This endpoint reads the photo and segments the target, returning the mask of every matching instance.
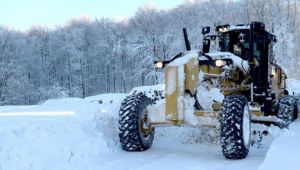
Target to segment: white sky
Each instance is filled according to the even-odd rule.
[[[46,26],[52,28],[59,25],[63,25],[71,19],[83,17],[88,17],[92,19],[104,17],[113,19],[133,16],[138,7],[144,6],[146,4],[153,3],[157,9],[167,9],[175,7],[179,4],[183,3],[185,0],[0,0],[0,25],[9,27],[9,28],[21,30],[26,30],[30,28],[35,25]]]

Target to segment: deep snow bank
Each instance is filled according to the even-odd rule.
[[[275,139],[270,148],[265,159],[263,164],[260,166],[259,170],[299,170],[300,168],[300,122],[298,119],[298,121],[291,124],[289,130],[285,130],[287,131],[282,135],[276,139]]]
[[[300,96],[300,82],[299,80],[291,79],[287,79],[287,90],[289,91],[290,95],[293,95]]]
[[[65,169],[70,170],[103,169],[123,169],[123,166],[130,166],[134,161],[127,165],[122,160],[126,161],[126,156],[120,158],[123,165],[109,163],[108,158],[113,159],[117,159],[119,155],[125,154],[121,151],[118,136],[118,112],[121,102],[126,96],[125,94],[106,94],[83,99],[75,98],[49,100],[40,105],[30,106],[6,106],[0,107],[0,170],[60,170]],[[172,146],[190,144],[196,144],[201,143],[205,141],[209,143],[217,143],[218,132],[210,129],[186,128],[171,127],[167,128],[160,128],[156,130],[155,143],[166,148],[172,144]],[[160,157],[166,154],[164,149],[163,152],[154,157]],[[221,152],[215,148],[213,150],[221,155]],[[191,145],[191,149],[196,146]],[[115,156],[110,155],[115,153]]]
[[[260,166],[259,170],[270,170],[268,169],[277,170],[287,169],[290,170],[299,170],[300,168],[300,123],[299,118],[298,120],[290,125],[289,129],[284,129],[285,132],[273,141],[268,151],[265,159],[262,165]],[[298,80],[292,79],[288,79],[287,82],[287,88],[290,94],[290,95],[294,95],[299,98],[300,96],[300,81]]]
[[[50,100],[39,106],[12,106],[0,107],[0,113],[13,114],[17,113],[21,115],[24,114],[28,116],[0,116],[0,169],[7,170],[55,170],[70,169],[74,170],[93,169],[91,163],[97,155],[109,153],[118,148],[116,132],[117,126],[116,120],[118,108],[125,95],[121,94],[108,94],[82,99],[75,98],[69,99]],[[28,117],[29,113],[45,113],[45,110],[47,113],[52,112],[60,113],[69,112],[74,113],[74,115],[42,115],[36,116],[36,114]]]

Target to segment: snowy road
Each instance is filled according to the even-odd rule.
[[[122,151],[119,144],[117,134],[117,112],[124,95],[120,94],[98,96],[85,99],[71,99],[51,100],[39,106],[3,107],[0,108],[0,170],[60,170],[64,169],[69,170],[93,170],[97,169],[106,170],[119,170],[134,169],[138,170],[169,169],[179,169],[236,170],[248,170],[258,169],[263,163],[269,148],[268,144],[261,146],[255,145],[251,148],[248,158],[241,160],[228,160],[223,157],[218,141],[217,132],[213,130],[204,130],[193,128],[163,128],[157,129],[153,146],[149,151],[138,153],[130,153]],[[273,127],[274,136],[278,135],[280,130]],[[35,115],[38,113],[55,113],[55,115]],[[66,114],[57,115],[57,113],[70,113]],[[9,116],[9,113],[18,115]],[[32,116],[28,113],[34,113]],[[1,113],[5,115],[1,117]]]
[[[247,169],[251,170],[256,169],[260,166],[264,159],[267,150],[252,151],[247,159],[241,160],[237,160],[233,161],[227,160],[222,156],[221,151],[216,145],[200,144],[183,145],[177,144],[171,144],[171,146],[165,145],[160,143],[161,142],[154,144],[153,148],[147,152],[139,153],[127,153],[123,152],[109,155],[109,157],[105,160],[99,161],[102,165],[101,168],[106,169],[139,169],[144,170],[151,169],[193,169],[197,170],[201,169],[220,170],[228,169],[232,170]]]

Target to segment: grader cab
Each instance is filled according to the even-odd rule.
[[[119,114],[119,137],[123,149],[127,151],[143,151],[149,149],[153,142],[155,127],[162,126],[180,126],[184,125],[198,127],[212,127],[220,130],[220,138],[223,154],[226,158],[233,159],[238,159],[245,158],[249,151],[251,135],[251,122],[270,124],[274,124],[283,128],[287,127],[298,115],[297,103],[295,98],[289,95],[285,84],[286,76],[281,68],[277,65],[273,55],[272,47],[276,40],[276,36],[266,31],[263,23],[257,22],[253,22],[249,24],[232,26],[224,25],[216,27],[216,34],[210,34],[210,27],[206,27],[202,29],[203,39],[203,46],[202,50],[191,50],[186,29],[183,30],[187,51],[180,53],[170,60],[166,61],[156,61],[155,64],[156,69],[165,69],[165,89],[163,98],[153,97],[151,98],[143,93],[134,93],[127,97],[122,104]],[[164,106],[163,109],[153,109],[157,100],[161,100]],[[213,41],[218,45],[217,50],[211,51]]]

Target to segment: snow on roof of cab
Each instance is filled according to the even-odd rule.
[[[239,30],[250,29],[250,25],[248,24],[246,25],[234,25],[229,27],[228,30],[224,31],[226,32],[230,31]]]
[[[217,57],[229,56],[234,55],[232,53],[228,52],[213,52],[209,53],[206,53],[206,55],[207,55],[214,58]]]
[[[248,24],[246,25],[238,25],[230,26],[229,30],[230,29],[231,30],[235,30],[246,29],[250,29],[250,25]]]

